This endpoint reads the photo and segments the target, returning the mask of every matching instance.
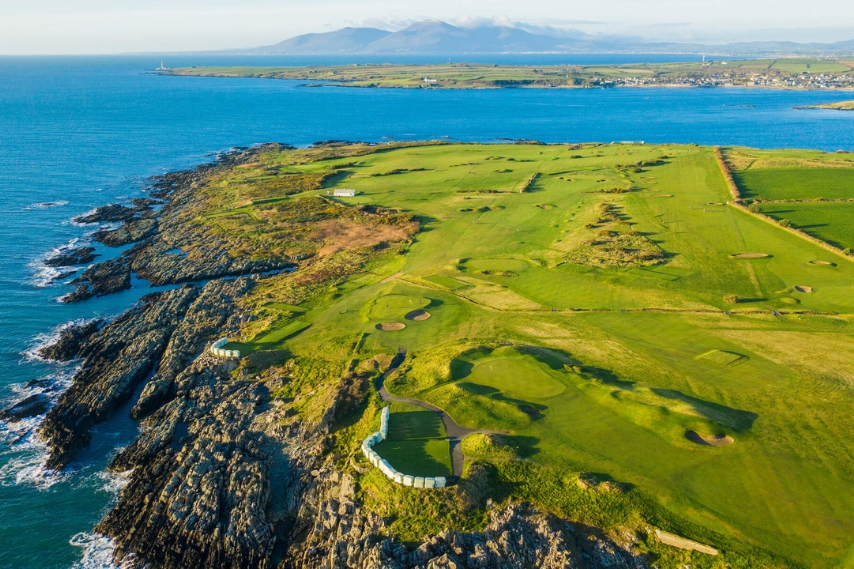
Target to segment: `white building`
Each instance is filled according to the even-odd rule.
[[[354,189],[339,188],[333,190],[333,196],[338,197],[354,197],[356,194],[356,190]]]

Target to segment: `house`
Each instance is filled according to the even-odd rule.
[[[354,189],[339,188],[333,190],[333,196],[338,197],[354,197],[356,194],[356,190]]]

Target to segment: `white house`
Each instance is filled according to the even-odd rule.
[[[333,196],[338,197],[354,197],[356,194],[356,190],[354,189],[339,188],[333,190]]]

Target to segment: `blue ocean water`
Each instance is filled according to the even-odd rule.
[[[0,354],[0,408],[34,391],[26,383],[46,378],[58,386],[74,371],[73,365],[58,366],[33,358],[31,349],[65,321],[118,314],[147,290],[143,285],[117,295],[63,306],[55,300],[70,289],[65,284],[46,284],[51,275],[39,262],[50,250],[85,238],[94,228],[74,225],[69,218],[103,204],[140,195],[148,176],[209,161],[216,152],[267,141],[304,145],[327,138],[373,141],[448,137],[452,140],[490,142],[503,138],[527,138],[550,142],[634,140],[687,143],[854,150],[854,113],[796,111],[793,106],[850,99],[851,93],[716,89],[429,91],[299,87],[299,82],[157,76],[146,72],[165,59],[169,66],[241,63],[284,65],[357,62],[351,58],[294,58],[156,55],[148,56],[49,58],[0,58]],[[116,447],[129,443],[137,429],[122,413],[96,429],[93,446],[62,475],[48,475],[39,467],[44,451],[31,434],[35,422],[0,426],[0,569],[100,567],[110,545],[87,534],[113,501],[123,479],[102,471]],[[541,65],[552,63],[632,63],[670,59],[674,56],[478,56],[481,62]],[[397,58],[393,62],[429,62],[432,58]]]

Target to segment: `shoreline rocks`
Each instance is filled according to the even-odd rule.
[[[79,247],[61,251],[45,260],[43,264],[53,267],[65,267],[90,263],[99,255],[94,253],[95,247]]]

